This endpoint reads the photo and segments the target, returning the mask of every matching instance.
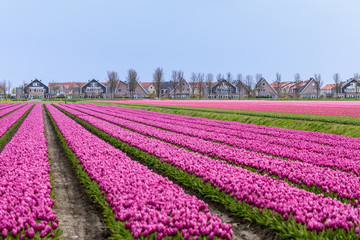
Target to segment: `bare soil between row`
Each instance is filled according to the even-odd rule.
[[[108,239],[110,236],[110,232],[102,221],[102,210],[96,206],[81,184],[74,170],[71,162],[68,158],[59,140],[49,117],[43,108],[44,119],[46,132],[46,137],[48,144],[49,157],[51,158],[51,170],[53,174],[53,184],[56,201],[57,203],[55,209],[57,217],[59,220],[59,226],[62,231],[62,239],[76,239],[97,240]]]

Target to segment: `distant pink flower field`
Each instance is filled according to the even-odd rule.
[[[180,106],[195,107],[224,109],[245,110],[251,111],[274,112],[309,114],[319,115],[342,116],[360,117],[360,101],[277,101],[255,100],[178,100],[140,100],[112,101],[108,101],[102,101],[102,102],[125,103],[131,103],[155,105]]]

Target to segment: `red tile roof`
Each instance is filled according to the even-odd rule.
[[[155,85],[151,82],[142,82],[140,83],[143,88],[147,88],[151,85]]]
[[[328,84],[323,87],[321,89],[325,90],[334,88],[336,85],[337,84]]]

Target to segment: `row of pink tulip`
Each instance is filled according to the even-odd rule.
[[[319,132],[313,132],[296,130],[286,129],[282,129],[274,127],[262,126],[256,125],[256,127],[252,124],[241,123],[239,122],[223,121],[208,119],[193,117],[186,116],[176,115],[176,122],[187,122],[199,124],[201,125],[218,127],[226,129],[249,132],[281,138],[288,139],[300,140],[312,142],[320,144],[329,145],[335,147],[340,147],[354,149],[360,149],[360,139],[332,134],[323,133]],[[173,120],[175,115],[164,113],[154,112],[143,110],[138,110],[126,108],[110,106],[102,106],[106,109],[113,111],[118,112],[136,113],[140,115],[151,115],[160,117],[163,119],[168,119]]]
[[[234,127],[221,124],[206,124],[213,121],[209,120],[201,123],[198,121],[183,121],[182,117],[172,115],[168,114],[166,118],[162,115],[158,116],[152,113],[147,114],[138,110],[119,109],[112,107],[103,107],[97,109],[106,110],[113,110],[110,112],[120,114],[128,117],[133,116],[142,118],[146,120],[152,120],[161,123],[175,124],[179,126],[220,134],[224,134],[228,136],[233,136],[239,138],[258,142],[272,146],[277,145],[318,153],[326,155],[342,157],[348,158],[354,160],[360,160],[360,150],[344,147],[343,144],[339,145],[325,145],[316,143],[316,141],[307,141],[299,139],[293,139],[288,133],[284,136],[263,135],[263,131],[255,131],[260,127],[252,125],[244,127]],[[315,136],[310,139],[316,138]]]
[[[0,103],[0,110],[2,110],[10,107],[16,105],[20,105],[20,103]]]
[[[270,112],[279,112],[288,113],[307,114],[323,115],[334,116],[345,116],[360,117],[360,103],[357,101],[286,101],[260,100],[221,100],[223,101],[215,100],[183,100],[181,101],[175,100],[117,100],[106,100],[101,102],[123,103],[127,104],[132,103],[138,104],[155,105],[172,106],[195,107],[208,108],[227,109],[251,111]],[[91,100],[95,102],[99,100]]]
[[[0,231],[3,238],[11,235],[17,239],[32,238],[36,235],[39,237],[54,236],[53,230],[57,228],[57,223],[56,214],[52,209],[54,202],[50,196],[52,188],[50,184],[50,165],[47,158],[48,155],[47,144],[45,137],[44,123],[41,104],[37,104],[32,110],[12,139],[5,147],[0,155]]]
[[[113,116],[119,117],[171,131],[205,140],[227,144],[239,148],[261,153],[265,153],[270,155],[297,160],[315,165],[317,166],[326,167],[337,169],[348,172],[353,172],[358,175],[360,175],[360,166],[357,160],[353,160],[340,157],[342,156],[335,156],[311,152],[306,149],[302,150],[295,148],[290,148],[286,146],[270,144],[259,140],[250,140],[228,135],[223,133],[217,133],[210,131],[206,131],[206,126],[203,126],[203,129],[195,128],[194,124],[189,125],[183,124],[179,121],[175,121],[171,124],[162,121],[158,117],[155,121],[150,117],[139,116],[135,114],[110,112],[107,108],[103,109],[103,106],[95,105],[90,106],[86,105],[80,107],[91,109],[100,112],[109,114]]]
[[[0,137],[4,135],[22,116],[34,105],[32,104],[26,104],[26,105],[22,107],[14,112],[0,119]]]
[[[340,156],[355,160],[360,160],[360,150],[350,148],[344,146],[342,140],[340,145],[336,145],[339,141],[334,142],[333,145],[325,145],[316,143],[316,135],[309,139],[313,141],[307,141],[300,139],[293,139],[291,135],[287,134],[284,136],[277,136],[266,134],[261,130],[263,126],[252,125],[248,124],[244,126],[239,126],[234,122],[230,125],[226,124],[227,122],[222,123],[214,122],[213,120],[198,118],[194,120],[187,121],[188,117],[181,116],[170,114],[158,114],[153,112],[131,109],[122,108],[107,106],[103,106],[101,109],[124,115],[124,114],[128,117],[133,116],[170,124],[175,124],[178,126],[187,127],[204,131],[232,136],[251,141],[252,140],[267,144],[284,146],[289,148],[293,148],[310,151],[332,156]],[[277,132],[286,132],[287,130],[277,128]],[[92,105],[86,104],[82,104],[83,107],[92,107]],[[352,142],[360,140],[352,138]],[[302,133],[302,132],[297,131],[295,135]],[[322,139],[321,135],[318,136]],[[349,138],[345,138],[345,139],[349,140]]]
[[[24,103],[23,104],[19,104],[13,105],[12,106],[1,110],[0,113],[0,118],[11,112],[20,108],[28,104]]]
[[[144,237],[157,231],[157,238],[176,235],[180,231],[185,239],[189,236],[218,236],[226,239],[230,239],[232,235],[231,225],[223,224],[219,218],[215,215],[211,215],[207,205],[193,196],[185,194],[181,188],[174,184],[166,178],[156,174],[144,166],[135,161],[133,161],[122,152],[96,137],[68,117],[52,106],[46,105],[48,109],[70,148],[76,155],[85,170],[90,177],[98,183],[100,188],[104,193],[118,220],[123,221],[129,221],[124,225],[129,228],[135,238]]]
[[[215,157],[233,163],[254,168],[261,172],[265,171],[271,174],[275,174],[281,179],[286,178],[297,184],[303,184],[309,187],[321,187],[323,191],[336,193],[340,197],[349,199],[353,198],[357,199],[355,203],[357,205],[360,198],[360,178],[357,177],[350,173],[346,173],[341,171],[318,167],[311,164],[294,161],[285,161],[281,159],[231,147],[226,145],[207,141],[172,132],[167,131],[119,118],[115,118],[111,115],[88,110],[72,104],[65,105],[59,107],[69,110],[65,106],[106,121],[113,123],[144,135],[150,136],[200,153]]]
[[[209,182],[214,187],[218,187],[220,191],[224,191],[242,202],[261,208],[265,208],[276,211],[284,216],[284,220],[288,218],[291,213],[297,223],[307,224],[307,230],[313,230],[320,231],[325,228],[343,228],[348,230],[354,226],[357,233],[359,230],[358,226],[360,223],[360,210],[337,200],[319,194],[315,194],[289,185],[285,181],[273,179],[266,175],[263,176],[245,169],[230,165],[223,161],[214,160],[198,153],[188,151],[157,139],[150,138],[88,115],[66,107],[62,105],[61,107],[72,114],[114,137],[151,155],[158,157],[162,162],[166,162],[179,169],[200,178],[205,182]]]

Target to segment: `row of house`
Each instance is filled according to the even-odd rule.
[[[299,80],[293,82],[289,81],[283,82],[274,82],[270,84],[263,78],[257,82],[254,90],[255,96],[259,97],[276,98],[281,98],[285,97],[290,98],[318,98],[320,92],[315,79],[311,78],[308,80],[303,81]]]
[[[321,89],[322,94],[326,95],[327,97],[348,98],[360,98],[360,80],[354,79],[355,78],[351,78],[344,82],[340,82],[339,84],[328,84]]]
[[[286,97],[291,98],[318,98],[322,95],[329,98],[331,97],[344,98],[360,98],[360,81],[351,77],[348,81],[341,82],[338,84],[329,84],[319,89],[317,82],[312,77],[308,80],[304,81],[298,81],[290,82],[290,81],[278,83],[279,82],[274,82],[270,84],[264,79],[262,79],[256,84],[255,89],[255,96],[261,97],[278,98]]]
[[[44,84],[41,80],[35,79],[28,84],[24,84],[24,86],[16,88],[16,98],[26,98],[30,99],[37,98],[55,98],[59,97],[72,98],[97,98],[101,97],[104,98],[117,97],[130,97],[130,92],[128,88],[128,84],[124,82],[120,81],[116,81],[116,87],[113,94],[111,92],[107,82],[100,82],[94,79],[90,80],[87,82],[72,82],[54,83]],[[134,98],[144,98],[148,96],[147,91],[137,82],[135,82],[135,86],[131,93]]]
[[[351,98],[360,98],[360,81],[352,78],[345,82],[342,82],[337,85],[333,84],[329,84],[320,89],[318,88],[316,80],[312,78],[305,81],[290,81],[278,83],[278,82],[269,83],[262,77],[256,84],[253,90],[240,81],[236,81],[230,82],[224,79],[221,79],[214,83],[189,83],[184,79],[177,83],[171,82],[163,82],[160,92],[161,97],[170,98],[189,98],[193,96],[200,96],[203,98],[229,99],[236,98],[242,98],[250,96],[265,98],[281,98],[285,97],[292,98],[317,98],[322,94],[328,97]],[[118,80],[115,88],[111,91],[108,82],[100,82],[94,79],[84,82],[74,82],[52,83],[45,85],[41,80],[35,79],[30,84],[26,84],[22,87],[16,88],[16,98],[54,98],[58,97],[73,98],[144,98],[157,96],[155,83],[151,82],[136,82],[131,91],[128,83]]]

